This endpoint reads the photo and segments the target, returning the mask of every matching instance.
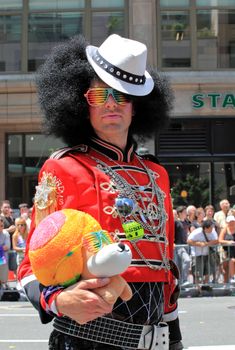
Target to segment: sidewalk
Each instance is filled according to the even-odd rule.
[[[187,287],[183,287],[181,286],[180,298],[201,297],[208,297],[231,296],[235,296],[235,284],[225,284],[221,283],[215,284],[211,283],[209,284],[201,284],[197,286],[192,283],[190,283]],[[17,282],[12,271],[9,272],[8,283],[9,287],[19,294],[19,301],[23,301],[27,300],[27,299],[21,291],[17,291]],[[0,291],[0,301],[2,297],[2,291]]]
[[[9,271],[7,285],[8,283],[8,289],[3,288],[1,289],[0,290],[0,301],[25,301],[26,299],[25,295],[22,290],[18,290],[17,286],[17,282],[15,278],[14,273],[13,271]]]
[[[182,298],[193,297],[202,297],[209,296],[213,297],[220,296],[235,296],[235,284],[215,284],[209,283],[211,284],[201,284],[197,286],[192,284],[190,284],[186,287],[181,287],[180,297]]]

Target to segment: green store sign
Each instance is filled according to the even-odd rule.
[[[204,106],[208,106],[211,108],[215,109],[220,108],[224,109],[229,108],[235,108],[235,95],[231,93],[222,94],[220,93],[206,93],[208,94],[202,93],[192,94],[192,107],[195,109],[200,109],[206,107]]]

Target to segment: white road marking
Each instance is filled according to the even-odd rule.
[[[235,350],[235,345],[223,345],[215,346],[217,345],[213,345],[209,346],[201,346],[191,347],[185,348],[188,350]]]
[[[12,343],[10,344],[15,343],[48,343],[48,339],[46,340],[37,339],[33,340],[32,338],[32,340],[22,339],[23,340],[19,339],[8,339],[4,340],[0,340],[0,343]]]
[[[14,313],[10,314],[1,314],[0,312],[0,318],[3,317],[39,317],[38,314],[23,314],[25,313],[17,314],[12,314]]]

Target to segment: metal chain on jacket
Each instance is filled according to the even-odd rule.
[[[166,243],[166,230],[165,228],[167,217],[166,211],[164,205],[164,201],[165,195],[164,193],[157,184],[152,173],[138,157],[137,158],[140,163],[145,171],[150,181],[152,193],[153,195],[150,204],[155,207],[157,203],[157,214],[155,213],[154,219],[159,221],[157,225],[155,220],[154,222],[148,211],[148,208],[145,207],[144,210],[138,205],[138,199],[136,192],[128,182],[110,166],[103,161],[93,156],[89,156],[98,164],[97,167],[99,169],[111,178],[121,196],[126,196],[130,198],[135,202],[136,206],[135,208],[138,215],[133,212],[131,215],[141,226],[147,230],[156,237],[156,242],[159,242],[159,238],[164,238],[165,242]],[[169,259],[168,261],[166,250],[166,245],[165,243],[163,249],[160,243],[159,248],[163,262],[160,266],[156,266],[152,264],[146,259],[137,245],[135,241],[131,241],[131,243],[142,259],[150,269],[157,270],[164,268],[170,271]],[[119,167],[138,185],[134,177],[129,173],[118,163],[106,156],[109,160]],[[156,203],[153,202],[154,196],[156,199]],[[145,206],[143,200],[142,202],[143,206]],[[146,235],[147,240],[149,235]],[[150,224],[147,222],[150,221]]]

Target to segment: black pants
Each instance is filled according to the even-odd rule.
[[[132,289],[133,296],[130,301],[125,302],[120,299],[119,298],[112,311],[112,317],[118,320],[132,323],[143,324],[158,324],[162,320],[164,298],[163,287],[163,282],[148,282],[138,283],[129,283]],[[124,348],[89,341],[68,335],[59,332],[54,329],[50,336],[49,345],[49,350],[124,350]],[[181,336],[178,319],[168,323],[171,343],[177,343],[181,340]],[[171,348],[174,350],[179,350],[182,348]]]
[[[55,330],[53,330],[50,336],[49,343],[49,350],[119,350],[124,349],[119,347],[97,343],[78,338],[67,335],[59,332]]]
[[[66,335],[55,330],[53,330],[50,336],[49,343],[49,350],[124,350],[124,348],[92,342],[82,339]],[[182,350],[183,346],[180,340],[172,340],[171,342],[170,340],[170,345],[169,350]]]

